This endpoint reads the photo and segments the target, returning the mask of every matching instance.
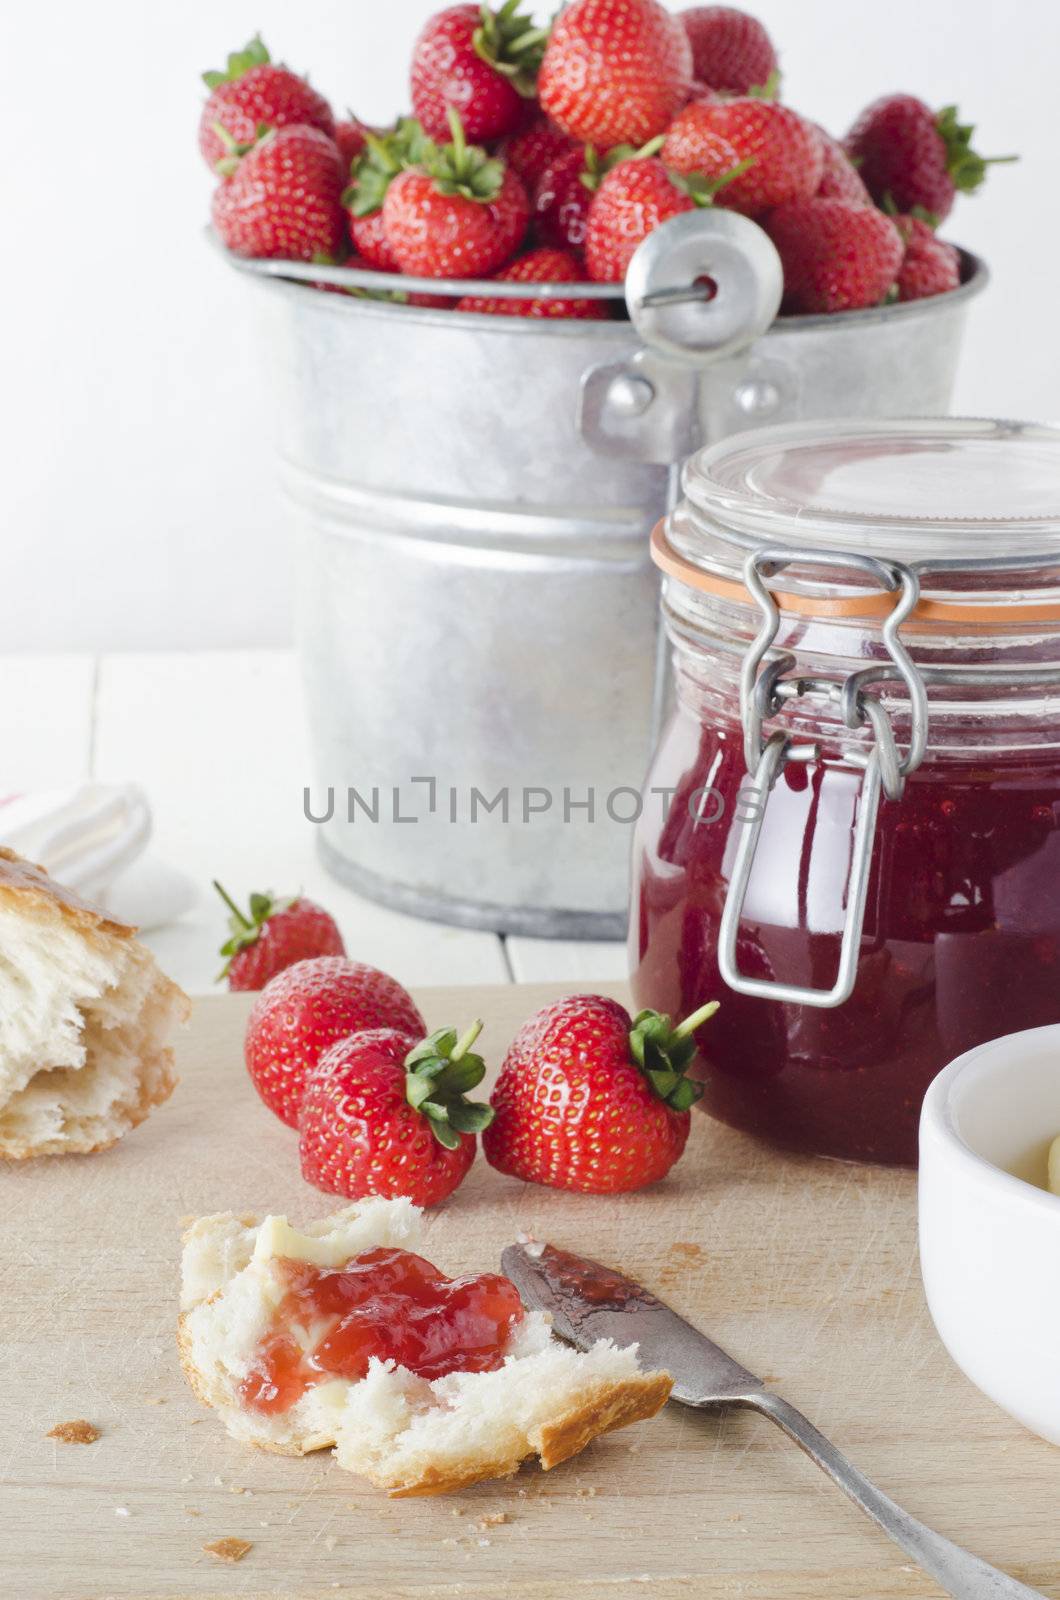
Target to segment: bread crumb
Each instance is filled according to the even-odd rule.
[[[252,1491],[244,1486],[231,1483],[228,1487],[231,1493],[242,1495],[252,1495]]]
[[[727,1519],[730,1523],[736,1523],[743,1520],[743,1514],[738,1512],[737,1512],[730,1515]]]
[[[222,1561],[232,1564],[241,1561],[252,1548],[252,1542],[229,1536],[212,1541],[203,1545],[203,1551]]]
[[[118,1506],[114,1508],[114,1514],[119,1517],[126,1518],[130,1517],[131,1513],[128,1507],[122,1506]]]
[[[592,1486],[578,1487],[576,1493],[578,1497],[587,1498],[591,1498],[596,1496],[598,1492],[596,1487]]]
[[[56,1424],[45,1437],[56,1439],[66,1443],[89,1444],[96,1442],[101,1436],[101,1430],[86,1420],[78,1419]]]
[[[184,1510],[185,1515],[193,1517],[197,1517],[202,1515],[202,1511],[200,1509],[186,1506]]]
[[[503,1511],[487,1514],[480,1519],[478,1524],[479,1528],[484,1529],[495,1526],[503,1525],[509,1521],[508,1515]]]

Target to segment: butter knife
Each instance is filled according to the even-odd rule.
[[[917,1521],[871,1482],[797,1410],[646,1289],[600,1264],[549,1245],[532,1242],[507,1247],[502,1254],[502,1269],[516,1285],[526,1306],[550,1312],[555,1333],[583,1351],[603,1337],[621,1347],[637,1344],[640,1363],[647,1369],[665,1369],[675,1378],[671,1399],[699,1410],[738,1406],[759,1412],[776,1424],[896,1543],[957,1600],[1042,1600],[1041,1593],[1021,1584]]]

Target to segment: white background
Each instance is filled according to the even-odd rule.
[[[0,443],[0,650],[191,648],[285,643],[290,635],[289,554],[284,512],[275,492],[268,368],[252,293],[207,247],[202,236],[212,182],[195,147],[202,67],[216,66],[259,27],[276,57],[310,73],[335,106],[381,122],[405,107],[406,62],[415,30],[437,6],[430,0],[302,0],[220,0],[183,6],[114,0],[93,4],[9,7],[0,62],[2,345]],[[848,0],[767,0],[756,8],[779,44],[788,101],[840,133],[871,97],[901,88],[937,105],[955,101],[978,126],[984,153],[1022,152],[1021,165],[996,170],[981,197],[960,202],[946,232],[989,258],[996,279],[973,313],[957,404],[961,411],[1060,420],[1056,308],[1060,254],[1055,83],[1060,55],[1060,7],[1052,0],[901,0],[855,9]]]

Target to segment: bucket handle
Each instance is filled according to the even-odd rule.
[[[593,367],[583,375],[577,420],[581,434],[596,452],[668,466],[686,457],[697,443],[696,398],[700,371],[739,353],[768,330],[778,312],[784,288],[780,257],[768,235],[752,221],[732,211],[703,209],[681,214],[660,225],[638,246],[626,274],[625,297],[630,319],[643,344],[630,358]]]

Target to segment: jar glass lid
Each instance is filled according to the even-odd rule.
[[[1060,550],[1060,430],[1027,424],[957,418],[950,419],[798,424],[737,435],[696,454],[686,469],[685,488],[692,503],[736,531],[771,539],[798,519],[799,542],[823,549],[841,546],[906,561],[934,554],[955,556],[997,553],[997,538],[1019,532],[1034,533],[1043,551]]]
[[[1021,595],[1060,583],[1060,429],[1022,423],[960,418],[806,423],[763,429],[731,437],[692,456],[684,471],[685,500],[669,520],[668,537],[675,554],[702,572],[736,578],[749,551],[764,545],[783,545],[818,554],[817,572],[791,570],[797,588],[828,589],[828,574],[820,567],[820,556],[847,551],[915,566],[923,573],[925,594],[974,590],[1019,604]],[[846,589],[853,574],[832,574]]]

